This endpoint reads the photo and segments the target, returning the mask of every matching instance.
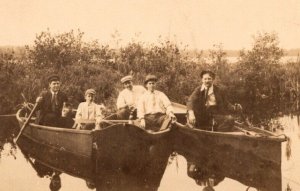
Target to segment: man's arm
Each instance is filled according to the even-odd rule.
[[[123,108],[127,106],[124,96],[122,92],[120,92],[118,97],[117,100],[117,109],[119,109]]]
[[[83,103],[80,103],[77,109],[75,119],[81,119],[82,117],[82,111]]]
[[[237,103],[233,104],[232,103],[228,101],[227,94],[225,92],[221,92],[224,104],[227,110],[231,112],[237,112],[242,110],[242,106],[241,105]]]
[[[36,103],[38,103],[37,106],[36,111],[41,110],[43,104],[46,98],[47,92],[48,94],[47,90],[42,90],[42,91],[38,97],[36,99]]]
[[[166,113],[169,117],[174,118],[176,118],[174,114],[174,110],[170,100],[169,99],[163,92],[160,92],[160,97],[162,101],[164,106],[166,109]]]
[[[196,121],[195,115],[194,112],[195,107],[197,99],[199,98],[200,91],[200,87],[197,87],[193,92],[189,98],[187,102],[188,118],[188,122],[193,125],[195,125]]]
[[[140,119],[140,126],[141,128],[145,128],[146,123],[145,122],[144,115],[145,117],[145,113],[144,100],[143,102],[144,98],[143,95],[139,100],[137,106],[137,118]]]

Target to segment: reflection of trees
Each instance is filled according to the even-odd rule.
[[[14,116],[12,117],[0,117],[0,159],[1,157],[2,152],[4,149],[4,147],[8,147],[9,152],[6,154],[15,158],[17,157],[15,156],[16,150],[16,146],[13,140],[14,136],[18,133],[17,125],[18,126]]]

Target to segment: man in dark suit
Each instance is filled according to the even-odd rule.
[[[64,93],[60,91],[60,86],[61,84],[60,79],[57,75],[53,75],[48,78],[49,89],[45,91],[43,91],[36,101],[38,104],[38,108],[37,106],[38,113],[36,123],[38,124],[50,126],[61,126],[62,111],[63,105],[63,104],[67,102],[67,97]]]
[[[225,95],[223,91],[215,85],[213,83],[215,78],[215,74],[210,71],[202,71],[201,74],[202,84],[196,88],[189,98],[187,103],[188,115],[188,122],[198,128],[206,130],[226,131],[230,130],[233,126],[234,121],[232,116],[228,114],[231,111],[241,110],[242,109],[240,104],[233,105],[227,100]]]

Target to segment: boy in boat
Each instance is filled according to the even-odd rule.
[[[215,74],[210,71],[202,71],[200,75],[202,80],[202,84],[196,88],[189,98],[187,103],[188,115],[188,122],[197,128],[207,130],[226,131],[230,131],[234,124],[234,121],[232,116],[227,113],[230,111],[237,111],[242,109],[241,105],[237,104],[233,105],[227,101],[224,92],[215,85],[214,84]]]
[[[136,109],[138,101],[138,98],[146,92],[146,90],[143,86],[133,85],[133,81],[132,83],[133,78],[131,75],[127,75],[129,76],[126,76],[121,79],[121,83],[123,84],[124,89],[120,92],[118,97],[117,100],[117,107],[118,111],[117,113],[118,119],[125,119],[123,120],[129,119],[129,116],[132,115],[132,119],[136,119],[137,115],[137,109]]]
[[[147,90],[141,97],[138,103],[137,111],[137,115],[140,121],[140,127],[145,129],[148,130],[154,131],[158,131],[162,130],[167,127],[171,120],[176,120],[176,118],[173,112],[173,108],[170,101],[166,95],[162,92],[155,89],[156,87],[157,77],[153,75],[148,75],[146,78],[144,83],[147,89]],[[168,125],[163,125],[163,124],[167,124]]]
[[[67,97],[60,89],[61,84],[59,76],[56,75],[52,75],[48,77],[48,81],[49,89],[45,91],[43,91],[39,97],[37,97],[36,101],[38,104],[37,109],[38,113],[37,114],[36,123],[42,125],[51,126],[62,127],[61,121],[61,117],[63,104],[64,103],[68,101]]]
[[[99,127],[100,121],[104,118],[103,114],[103,110],[106,108],[102,105],[99,105],[94,102],[95,100],[96,91],[93,89],[87,89],[85,93],[85,99],[86,101],[79,104],[76,114],[75,119],[77,127],[77,129],[91,129],[93,128],[95,123],[95,125],[96,129],[100,129],[100,125]]]

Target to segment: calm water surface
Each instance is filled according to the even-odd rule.
[[[27,159],[19,148],[13,144],[12,140],[13,134],[16,134],[18,129],[16,124],[14,124],[6,119],[1,118],[0,125],[0,177],[1,181],[0,186],[0,190],[10,190],[15,191],[28,190],[39,191],[50,190],[49,186],[53,175],[50,173],[42,175],[38,173],[32,165],[35,161],[33,158]],[[205,183],[197,181],[189,176],[187,172],[188,168],[188,162],[184,156],[178,155],[170,157],[168,165],[162,177],[158,191],[170,191],[168,190],[178,191],[186,190],[193,191],[206,190],[225,191],[229,190],[234,191],[258,190],[250,186],[250,187],[243,184],[241,180],[236,180],[226,177],[226,172],[222,172],[225,176],[219,178],[216,171],[211,177],[207,177],[207,182]],[[284,133],[290,137],[291,141],[291,156],[288,161],[286,154],[286,142],[282,144],[282,156],[281,173],[279,169],[279,173],[274,176],[280,176],[282,188],[278,188],[278,190],[287,191],[295,191],[300,190],[300,141],[299,118],[294,116],[285,116],[278,119],[280,123],[284,126]],[[92,190],[97,190],[91,186],[86,186],[90,183],[85,180],[71,176],[62,172],[59,176],[61,180],[61,191],[66,191],[75,190],[79,191]],[[216,181],[218,182],[211,188],[205,187],[206,183]],[[239,169],[238,173],[242,176],[246,169]],[[272,190],[261,189],[260,190],[270,191]],[[234,169],[235,165],[232,165],[232,169]]]

